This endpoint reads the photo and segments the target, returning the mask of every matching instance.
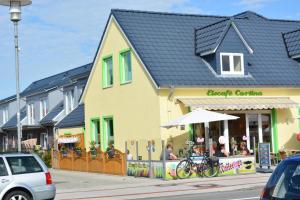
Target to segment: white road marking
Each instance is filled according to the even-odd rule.
[[[249,198],[245,198],[233,199],[227,199],[230,200],[244,200],[255,199],[259,199],[259,197],[247,197]]]

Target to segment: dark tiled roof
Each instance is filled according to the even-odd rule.
[[[59,122],[56,126],[58,128],[62,128],[73,127],[80,126],[84,125],[84,106],[85,105],[81,104]]]
[[[196,52],[197,54],[201,54],[207,52],[212,51],[217,48],[218,45],[221,41],[227,30],[230,25],[230,19],[225,19],[213,24],[203,27],[199,28],[195,30],[195,44]]]
[[[0,100],[0,104],[8,103],[9,102],[16,99],[16,95],[13,95],[4,99],[2,99]]]
[[[59,87],[66,85],[71,84],[76,80],[84,77],[89,75],[92,65],[91,63],[80,67],[69,70],[62,73],[57,74],[34,82],[21,93],[21,96],[26,96],[31,95],[42,92],[48,91],[53,89]]]
[[[297,30],[291,31],[292,32],[283,33],[283,37],[285,42],[289,57],[300,57],[300,29]]]
[[[111,10],[113,15],[145,65],[150,74],[158,86],[162,87],[173,86],[177,87],[217,86],[287,86],[291,87],[300,86],[300,68],[297,62],[287,56],[285,45],[282,38],[282,33],[291,31],[300,27],[300,21],[271,20],[249,12],[244,13],[235,16],[235,23],[242,34],[253,50],[253,54],[249,55],[251,62],[248,72],[254,78],[232,77],[221,77],[217,76],[211,71],[200,57],[195,55],[195,39],[194,34],[195,28],[204,27],[228,18],[229,17],[197,15],[190,15],[122,10]]]
[[[261,15],[251,11],[244,11],[246,12],[239,13],[233,16],[235,18],[244,18],[248,19],[263,20],[267,20],[267,18]]]
[[[64,106],[63,101],[61,102],[50,111],[40,122],[41,125],[53,124],[55,121],[52,120],[55,118],[62,110],[63,112]]]
[[[1,128],[4,130],[9,129],[13,129],[17,128],[17,114],[15,114],[12,118],[5,123]],[[23,107],[21,110],[20,116],[21,122],[26,116],[26,107]]]

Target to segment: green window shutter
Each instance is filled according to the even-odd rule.
[[[120,52],[119,58],[120,76],[120,83],[123,84],[128,83],[132,81],[132,65],[131,54],[131,50],[129,49],[125,49]]]
[[[102,88],[104,88],[111,87],[113,84],[113,59],[112,55],[108,56],[107,56],[102,59]]]

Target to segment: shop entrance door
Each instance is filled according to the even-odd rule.
[[[272,135],[271,130],[272,132],[271,125],[271,115],[269,114],[262,114],[261,117],[261,134],[262,142],[266,143],[270,143],[271,149],[273,149]]]
[[[259,125],[258,114],[248,114],[249,129],[250,143],[250,149],[253,150],[254,150],[254,136],[255,138],[255,144],[257,147],[259,140]]]

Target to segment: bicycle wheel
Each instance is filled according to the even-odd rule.
[[[218,163],[212,163],[207,161],[203,161],[201,164],[201,170],[202,174],[206,177],[214,177],[218,175],[219,171],[219,167]]]
[[[184,160],[180,161],[176,168],[176,173],[178,178],[183,179],[187,178],[191,175],[192,171],[192,167],[191,163],[187,160]]]

